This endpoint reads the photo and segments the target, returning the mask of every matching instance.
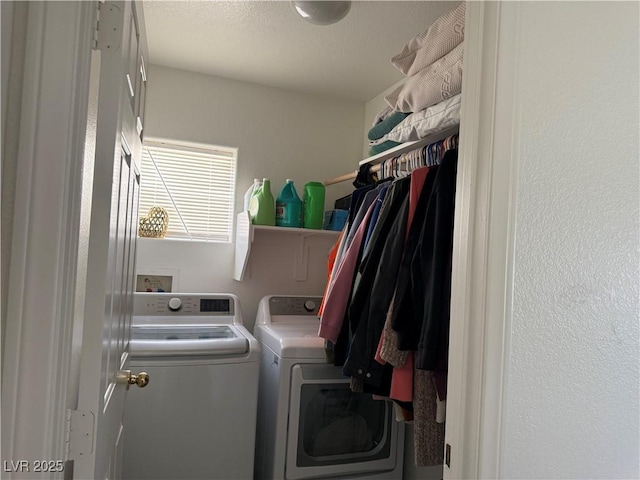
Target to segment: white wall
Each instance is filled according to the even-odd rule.
[[[269,177],[275,198],[286,178],[292,178],[300,194],[306,181],[320,181],[353,171],[361,158],[364,105],[315,96],[299,94],[262,86],[157,66],[150,66],[147,102],[146,134],[150,137],[191,141],[238,148],[236,212],[242,208],[243,194],[255,177]],[[326,280],[326,255],[329,249],[315,248],[312,252],[310,281],[296,283],[291,275],[293,251],[290,244],[282,244],[271,253],[259,249],[253,257],[262,268],[253,265],[251,278],[239,283],[232,279],[234,249],[232,244],[201,243],[158,239],[141,239],[138,246],[137,271],[143,273],[159,268],[179,270],[179,291],[235,293],[241,298],[246,325],[252,328],[259,299],[266,294],[322,294]],[[335,199],[352,192],[353,188],[349,182],[327,187],[325,207],[331,208]]]
[[[515,108],[520,118],[515,139],[517,182],[514,218],[515,250],[512,284],[511,324],[509,329],[500,477],[505,478],[639,478],[639,441],[639,227],[639,12],[638,3],[588,2],[518,2],[519,14],[519,42],[503,47],[512,51],[518,63]]]

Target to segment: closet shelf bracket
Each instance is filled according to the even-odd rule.
[[[249,212],[245,211],[238,214],[236,224],[234,271],[233,278],[237,281],[242,281],[248,278],[249,261],[252,255],[252,247],[255,242],[262,244],[276,243],[280,245],[285,245],[290,251],[294,253],[293,258],[292,278],[296,281],[306,281],[308,277],[310,243],[326,245],[326,254],[336,240],[340,232],[336,231],[255,225],[251,223]]]

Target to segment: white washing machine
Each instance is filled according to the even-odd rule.
[[[262,299],[259,305],[254,333],[261,345],[261,360],[256,449],[255,479],[281,480],[350,478],[398,480],[402,478],[404,444],[404,426],[394,420],[392,403],[384,400],[374,400],[371,395],[351,393],[348,380],[340,368],[326,363],[323,339],[317,336],[319,325],[317,314],[321,297],[271,295]]]
[[[123,479],[169,479],[246,480],[252,478],[254,453],[259,370],[259,344],[243,325],[238,298],[228,294],[202,294],[140,293],[135,295],[130,348],[132,370],[149,372],[149,385],[128,395],[125,413]]]

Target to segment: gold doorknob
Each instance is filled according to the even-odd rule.
[[[124,370],[117,373],[117,383],[125,383],[127,386],[127,390],[134,384],[141,388],[147,386],[150,380],[149,374],[145,372],[141,372],[138,374],[132,374],[130,370]]]

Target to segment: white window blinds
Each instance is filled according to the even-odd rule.
[[[230,242],[232,233],[237,150],[232,148],[191,146],[151,141],[145,143],[143,150],[140,192],[140,218],[145,217],[152,206],[165,208],[169,214],[169,225],[166,238],[177,238],[223,242]]]

